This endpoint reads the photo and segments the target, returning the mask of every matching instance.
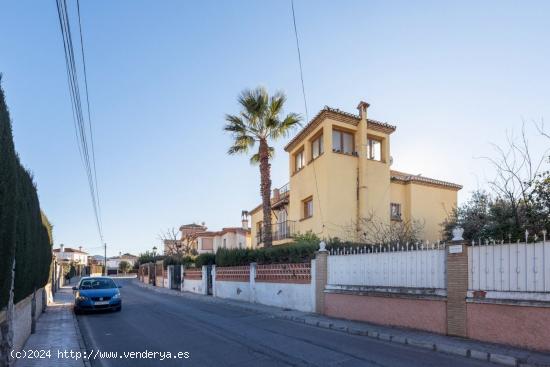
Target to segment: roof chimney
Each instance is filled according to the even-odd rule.
[[[62,244],[60,244],[60,252],[64,252],[64,245]]]
[[[279,188],[275,188],[274,190],[273,188],[273,199],[275,200],[279,200],[280,198],[280,192]]]
[[[82,246],[79,246],[79,251],[82,252]]]
[[[360,101],[360,102],[357,107],[357,108],[359,111],[359,115],[362,120],[366,120],[367,118],[367,110],[370,105],[366,102],[364,101]]]
[[[246,231],[249,229],[248,222],[248,218],[249,214],[248,211],[244,210],[243,209],[241,217],[242,221],[242,229]]]

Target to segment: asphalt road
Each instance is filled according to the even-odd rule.
[[[91,366],[240,366],[450,366],[482,366],[495,365],[461,357],[443,354],[320,328],[255,313],[233,306],[162,294],[136,286],[132,280],[120,280],[123,305],[122,312],[78,315],[79,326],[89,351],[117,352],[116,358],[91,358]],[[168,358],[161,361],[159,355],[155,358],[126,358],[123,352],[170,352],[173,357],[179,352],[189,352],[189,358]]]

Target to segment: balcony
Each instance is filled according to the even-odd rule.
[[[278,223],[272,225],[272,242],[293,238],[292,237],[295,233],[296,221],[285,221]],[[257,240],[257,244],[263,243],[263,227],[257,234],[256,238]]]
[[[281,187],[273,190],[273,195],[271,199],[272,210],[273,209],[275,209],[283,205],[288,204],[290,191],[290,187],[289,182]]]

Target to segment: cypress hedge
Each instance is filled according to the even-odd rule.
[[[15,251],[15,237],[16,219],[15,215],[16,199],[16,181],[18,164],[13,142],[11,124],[8,109],[4,97],[4,92],[0,84],[0,309],[7,305],[8,301],[12,278],[12,267]]]
[[[31,175],[20,163],[14,148],[10,117],[1,86],[0,87],[0,309],[7,305],[11,283],[11,272],[14,256],[16,264],[14,284],[15,302],[20,301],[47,283],[52,257],[51,227],[41,212],[37,192]]]

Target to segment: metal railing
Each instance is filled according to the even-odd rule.
[[[446,271],[445,245],[438,243],[410,243],[393,245],[356,247],[332,249],[328,260],[328,284],[340,286],[370,286],[445,289]]]
[[[468,250],[469,254],[469,290],[476,291],[525,292],[550,292],[550,244],[546,239],[546,232],[541,240],[510,243],[491,241],[474,240]]]
[[[291,238],[295,234],[295,230],[296,222],[288,220],[276,224],[272,224],[272,240],[277,241],[286,239]],[[260,244],[264,242],[263,227],[257,234],[257,243]]]

